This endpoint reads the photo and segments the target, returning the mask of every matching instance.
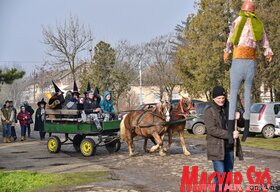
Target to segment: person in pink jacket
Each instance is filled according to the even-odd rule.
[[[21,128],[21,141],[27,140],[26,139],[26,132],[29,121],[31,117],[30,116],[29,112],[26,111],[24,106],[21,106],[20,109],[21,109],[18,115],[17,116],[17,120],[18,118]]]

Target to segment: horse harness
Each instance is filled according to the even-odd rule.
[[[187,111],[184,110],[183,103],[181,99],[179,103],[180,113],[178,109],[177,108],[176,112],[174,112],[176,116],[180,116],[179,117],[183,116],[185,118],[189,117],[188,116],[188,115]]]
[[[165,121],[164,117],[161,116],[157,114],[147,110],[145,111],[143,111],[138,117],[136,121],[136,125],[131,127],[131,132],[135,132],[135,129],[138,128],[139,128],[141,135],[143,136],[142,132],[142,128],[147,128],[155,126],[164,126],[168,124]],[[140,125],[141,121],[142,121],[145,114],[146,114],[149,113],[153,116],[153,121],[155,116],[156,117],[157,117],[163,120],[165,122],[153,122],[149,124],[144,125]]]

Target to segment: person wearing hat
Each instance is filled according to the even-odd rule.
[[[91,90],[87,92],[88,96],[88,97],[85,101],[83,105],[86,116],[87,121],[91,122],[93,121],[96,125],[97,129],[101,130],[101,126],[99,121],[98,116],[97,114],[102,112],[101,108],[100,107],[100,100],[96,99],[93,92]]]
[[[102,100],[100,105],[103,113],[105,113],[105,120],[114,119],[115,117],[115,113],[113,101],[111,97],[111,95],[109,91],[105,91],[103,96],[103,100]]]
[[[46,101],[45,103],[44,98],[42,98],[42,100],[37,103],[38,108],[37,109],[35,113],[35,120],[34,129],[35,131],[39,131],[40,139],[40,140],[44,140],[45,138],[46,131],[45,133],[44,128],[45,115],[45,111]]]
[[[270,47],[266,32],[265,32],[263,23],[259,20],[255,13],[255,4],[253,0],[245,0],[242,5],[241,10],[238,17],[234,21],[231,25],[230,33],[228,38],[224,52],[224,61],[227,62],[229,58],[229,54],[233,51],[231,68],[230,73],[230,98],[231,100],[229,108],[229,129],[233,131],[235,124],[234,118],[237,105],[237,97],[241,83],[244,81],[244,93],[245,113],[244,111],[245,126],[242,141],[246,141],[249,132],[250,120],[251,95],[251,91],[253,80],[255,75],[256,67],[256,51],[258,41],[264,49],[264,55],[266,58],[267,62],[271,62],[273,53]],[[228,142],[233,143],[232,137]]]
[[[84,98],[87,99],[88,97],[88,93],[91,89],[91,86],[89,81],[88,80],[87,89],[84,93]]]
[[[33,124],[33,119],[32,117],[34,113],[34,110],[33,109],[28,102],[29,101],[24,101],[23,106],[24,106],[26,111],[29,112],[30,116],[30,117],[27,127],[28,138],[32,137],[31,136],[31,124]]]
[[[67,109],[77,109],[79,104],[79,99],[80,93],[78,92],[78,88],[75,81],[74,82],[73,90],[72,92],[72,96],[68,103],[66,105]]]
[[[9,103],[9,105],[12,110],[14,114],[13,117],[14,117],[13,121],[11,125],[11,136],[14,140],[15,142],[17,139],[17,137],[15,129],[15,125],[17,122],[17,117],[16,119],[17,115],[17,111],[16,108],[15,108],[12,100],[10,100]]]
[[[241,161],[243,157],[241,146],[239,140],[239,132],[237,131],[232,132],[228,130],[228,119],[229,101],[228,103],[226,92],[224,88],[220,86],[215,86],[212,91],[212,105],[205,109],[204,114],[204,120],[207,132],[206,141],[207,139],[207,156],[208,160],[212,160],[213,166],[215,172],[219,172],[221,174],[224,172],[228,173],[233,171],[234,161],[234,145],[228,142],[230,136],[237,140],[237,155]],[[219,189],[217,177],[215,177],[216,185],[216,192]],[[236,115],[236,119],[239,119],[241,113],[237,112]],[[240,120],[240,124],[242,123]],[[220,187],[220,191],[222,190]]]
[[[62,109],[62,106],[65,101],[64,96],[63,97],[64,92],[60,90],[56,84],[52,81],[53,85],[55,89],[55,93],[49,100],[48,104],[51,109]]]
[[[29,121],[31,117],[29,112],[26,109],[24,105],[23,104],[20,108],[20,112],[18,113],[17,118],[19,121],[21,128],[21,141],[27,140],[26,139],[26,131],[28,127]]]
[[[10,108],[9,104],[10,104],[8,100],[7,100],[4,105],[4,106],[1,110],[2,114],[1,116],[1,120],[3,128],[3,142],[6,143],[10,143],[11,131],[11,126],[14,119],[14,113],[12,109]]]

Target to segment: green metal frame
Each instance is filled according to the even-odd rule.
[[[100,132],[96,127],[94,123],[90,123],[68,122],[50,122],[46,121],[44,127],[45,132],[58,133],[79,134],[87,134],[96,133]],[[115,132],[119,131],[120,127],[120,120],[110,120],[112,121],[100,122],[103,129],[102,131],[111,132]]]

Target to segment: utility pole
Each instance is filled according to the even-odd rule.
[[[33,75],[33,86],[34,84],[33,91],[33,99],[34,103],[33,101],[34,105],[36,102],[36,82],[35,84],[36,80],[36,73],[34,68]]]
[[[142,97],[142,70],[141,59],[139,62],[139,72],[140,86],[140,106],[143,102]]]

